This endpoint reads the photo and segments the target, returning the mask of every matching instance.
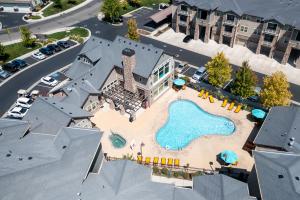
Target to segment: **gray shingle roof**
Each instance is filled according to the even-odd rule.
[[[9,144],[0,144],[0,163],[0,199],[5,200],[16,200],[23,199],[38,200],[42,199],[47,200],[51,200],[55,199],[59,200],[78,199],[77,193],[81,191],[83,181],[86,176],[99,144],[101,135],[98,130],[92,129],[68,128],[62,128],[56,137],[52,135],[36,134],[29,134],[24,138]],[[7,158],[3,158],[3,154],[6,150],[12,149],[12,156]],[[17,159],[22,156],[23,160]],[[32,157],[30,160],[28,156]]]
[[[278,148],[288,151],[300,153],[300,133],[299,135],[300,127],[300,107],[273,107],[269,112],[262,126],[259,131],[259,132],[254,141],[255,144],[260,145]],[[294,140],[292,147],[288,144],[292,141],[290,140]]]
[[[221,0],[223,1],[215,0],[177,0],[177,2],[185,2],[190,5],[209,10],[214,10],[216,9],[225,12],[232,11],[239,15],[246,14],[263,18],[265,20],[269,20],[274,19],[281,23],[285,25],[287,24],[300,28],[300,4],[299,0],[263,0],[265,1],[257,0]]]
[[[247,184],[234,179],[222,174],[218,174],[216,175],[206,175],[195,177],[194,176],[193,183],[193,189],[207,199],[212,200],[243,200],[256,199],[249,196],[248,186]]]
[[[70,78],[72,79],[76,79],[80,77],[83,73],[87,73],[93,66],[84,62],[80,62],[82,61],[76,59],[69,68],[66,72],[65,75]]]
[[[291,200],[300,200],[300,154],[293,154],[277,152],[270,152],[254,151],[253,154],[255,161],[255,167],[260,188],[261,196],[263,200],[282,200],[286,199]]]
[[[56,134],[61,127],[68,126],[72,119],[78,119],[90,117],[93,115],[77,106],[63,102],[60,102],[60,99],[56,98],[38,97],[33,104],[23,119],[25,121],[30,122],[31,127],[31,131],[43,133],[48,134]]]
[[[28,130],[30,126],[30,125],[28,122],[19,120],[9,119],[0,119],[0,143],[11,139],[17,139],[23,137]]]

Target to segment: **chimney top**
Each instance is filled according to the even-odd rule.
[[[130,57],[134,55],[135,53],[135,51],[133,49],[125,48],[122,52],[123,55]]]

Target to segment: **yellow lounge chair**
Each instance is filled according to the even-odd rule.
[[[203,89],[199,92],[198,97],[202,97],[204,93],[204,90]]]
[[[233,101],[229,106],[228,109],[230,112],[232,110],[235,104]]]
[[[146,157],[145,160],[145,164],[149,165],[151,160],[151,158],[150,157]]]
[[[158,157],[154,157],[153,162],[154,165],[157,165],[159,161],[159,158]]]
[[[206,99],[208,97],[209,93],[210,92],[206,92],[203,97],[203,99]]]
[[[166,158],[161,158],[161,164],[162,166],[166,165]]]
[[[174,165],[175,167],[179,167],[180,163],[180,160],[179,159],[175,159],[174,161]]]
[[[226,107],[226,106],[228,102],[228,100],[226,99],[224,99],[222,104],[221,107]]]
[[[168,158],[168,166],[173,166],[173,159],[172,158]]]
[[[234,112],[236,113],[240,113],[238,112],[240,111],[242,106],[240,105],[238,105]]]
[[[214,103],[214,99],[212,95],[210,95],[209,98],[210,103]]]
[[[142,163],[142,156],[140,155],[137,156],[137,161],[138,163]]]

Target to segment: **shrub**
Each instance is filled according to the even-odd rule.
[[[161,173],[166,176],[169,174],[169,170],[167,168],[163,168],[162,170],[161,168]]]
[[[158,167],[154,166],[153,167],[152,169],[154,174],[159,174],[160,171]]]
[[[186,81],[186,85],[190,83],[190,77],[186,76],[185,76],[180,79],[182,79]]]
[[[71,34],[69,38],[72,40],[74,40],[80,43],[83,43],[84,41],[84,39],[78,35],[73,34],[72,36]]]
[[[183,172],[183,178],[186,179],[190,179],[190,174],[187,172]]]
[[[174,177],[177,178],[178,178],[179,174],[176,170],[173,174]]]

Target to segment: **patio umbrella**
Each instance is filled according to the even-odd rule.
[[[253,109],[251,113],[253,114],[251,115],[258,119],[263,119],[265,117],[266,113],[266,112],[260,109]]]
[[[230,150],[225,150],[221,152],[220,157],[225,163],[229,164],[233,164],[237,162],[238,161],[238,157],[236,153]]]
[[[177,79],[176,79],[172,82],[176,85],[179,86],[183,86],[185,84],[185,80],[179,78]]]

